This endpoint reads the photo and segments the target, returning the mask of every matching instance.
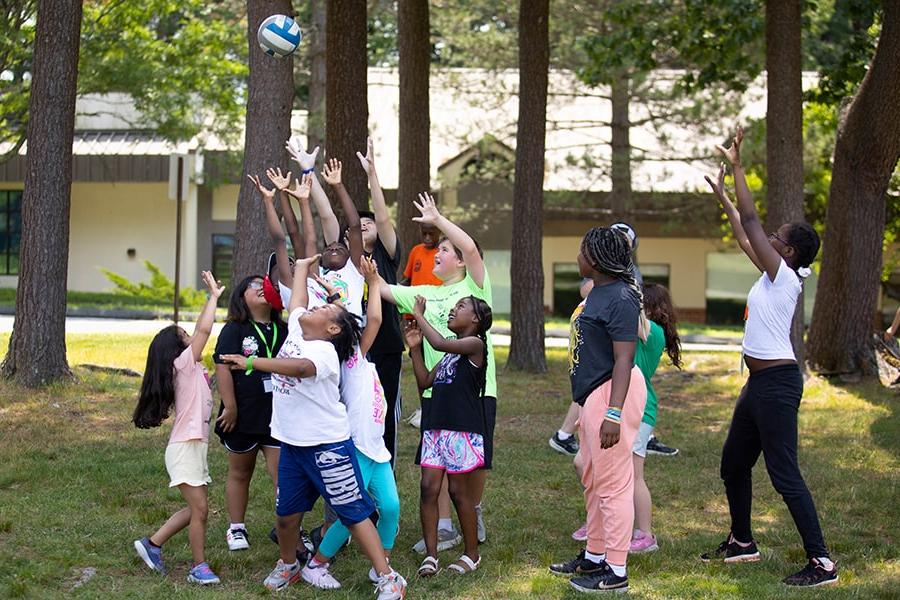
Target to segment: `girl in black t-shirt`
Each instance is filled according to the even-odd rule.
[[[220,355],[234,354],[272,358],[276,356],[287,335],[287,326],[281,319],[280,314],[265,300],[262,275],[247,276],[234,290],[229,303],[228,320],[219,336],[214,357],[218,388],[222,401],[216,423],[215,431],[228,452],[228,470],[225,492],[230,524],[226,539],[230,550],[242,550],[250,548],[244,518],[248,500],[249,486],[260,448],[265,456],[267,470],[276,488],[280,443],[271,437],[269,429],[272,412],[272,386],[270,374],[259,371],[236,370],[221,361]]]
[[[486,334],[492,323],[492,312],[486,302],[473,296],[461,298],[449,313],[448,328],[456,335],[456,339],[446,339],[424,318],[426,299],[417,295],[414,312],[418,328],[410,328],[406,334],[416,378],[420,391],[432,387],[432,397],[423,399],[421,428],[422,432],[418,462],[422,468],[420,513],[427,554],[419,570],[419,576],[435,575],[438,570],[437,548],[438,538],[438,500],[445,470],[448,476],[449,493],[456,508],[465,543],[465,553],[448,568],[461,574],[477,570],[481,560],[478,550],[476,511],[477,498],[471,481],[473,472],[484,464],[484,436],[486,432],[486,419],[483,399],[487,364],[487,349]],[[437,350],[446,353],[430,372],[426,369],[421,345],[423,336]]]

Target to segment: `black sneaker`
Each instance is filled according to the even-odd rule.
[[[647,447],[647,453],[662,456],[674,456],[679,453],[679,449],[667,446],[661,442],[654,435],[648,440]]]
[[[300,530],[299,540],[305,549],[306,550],[302,550],[298,547],[296,551],[297,558],[303,565],[314,554],[314,550],[308,534],[304,529]],[[278,537],[276,528],[272,528],[269,533],[268,537],[273,543],[278,544]]]
[[[760,554],[755,543],[751,541],[748,546],[742,546],[735,541],[733,536],[729,535],[729,537],[724,541],[713,551],[702,554],[699,559],[706,562],[722,560],[726,563],[753,562],[760,560]]]
[[[615,574],[610,566],[603,560],[601,571],[595,574],[574,578],[570,581],[570,585],[577,591],[585,593],[594,593],[598,592],[611,591],[622,593],[628,591],[628,581],[627,574],[621,577]]]
[[[574,456],[579,451],[579,444],[574,434],[565,440],[561,440],[557,431],[549,440],[549,446],[558,452],[571,456]]]
[[[831,570],[827,570],[818,560],[814,558],[800,571],[785,578],[782,583],[790,586],[807,587],[811,587],[834,584],[838,581],[836,566],[832,566]]]
[[[606,566],[605,561],[595,562],[585,558],[585,552],[583,549],[575,558],[567,562],[551,564],[549,568],[550,572],[557,575],[569,576],[576,575],[588,575],[598,573]]]

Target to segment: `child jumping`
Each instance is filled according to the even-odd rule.
[[[137,428],[157,427],[167,418],[174,407],[175,417],[165,455],[165,462],[170,480],[169,487],[178,487],[188,506],[176,512],[151,536],[134,541],[134,546],[141,559],[153,570],[165,573],[161,547],[175,534],[188,526],[193,563],[186,580],[203,585],[220,583],[219,579],[206,562],[204,550],[208,511],[207,486],[210,482],[207,461],[208,436],[213,404],[208,374],[200,362],[203,351],[211,333],[214,320],[216,304],[223,291],[210,272],[204,271],[201,276],[209,291],[209,297],[197,321],[193,336],[189,336],[181,327],[174,325],[164,328],[154,338],[149,347],[147,362],[137,405],[132,419]]]
[[[375,527],[369,519],[376,507],[364,486],[350,432],[346,408],[340,401],[339,383],[340,363],[349,359],[359,341],[359,326],[356,318],[338,303],[331,303],[307,309],[307,278],[309,267],[319,259],[319,255],[296,260],[288,324],[288,337],[276,358],[248,358],[238,354],[222,356],[223,360],[249,372],[259,370],[273,374],[273,405],[271,427],[272,435],[282,443],[278,473],[279,488],[276,498],[276,521],[280,559],[263,583],[269,590],[280,590],[301,579],[301,565],[296,556],[296,542],[303,513],[309,511],[321,495],[349,529],[371,562],[378,577],[377,600],[400,600],[405,595],[406,581],[389,567]]]
[[[483,398],[488,359],[486,335],[492,324],[492,312],[486,302],[473,296],[461,298],[449,312],[447,327],[457,338],[446,338],[433,327],[425,316],[426,299],[418,295],[413,309],[418,328],[409,328],[406,335],[419,390],[432,389],[431,397],[423,399],[421,428],[422,438],[417,454],[421,468],[420,515],[427,554],[418,571],[419,576],[434,576],[438,571],[438,498],[446,471],[449,490],[462,529],[465,546],[464,554],[448,568],[461,574],[475,571],[481,563],[478,547],[476,507],[478,500],[474,472],[485,464],[484,438],[486,431],[486,418]],[[426,369],[422,347],[423,336],[435,350],[445,353],[432,370]]]

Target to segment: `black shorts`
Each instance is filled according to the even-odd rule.
[[[254,450],[259,447],[280,448],[281,442],[267,434],[255,434],[232,431],[227,433],[216,432],[227,451],[237,454],[243,454]]]
[[[496,424],[497,398],[489,396],[483,397],[485,413],[485,433],[483,437],[484,445],[484,466],[479,468],[491,470],[492,466],[494,439],[494,432]]]

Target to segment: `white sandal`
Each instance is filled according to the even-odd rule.
[[[438,558],[433,556],[426,556],[418,569],[417,574],[420,577],[431,577],[436,575],[440,570]]]
[[[480,565],[481,559],[480,555],[477,561],[472,561],[468,555],[464,554],[463,553],[457,561],[447,567],[447,569],[459,574],[463,574],[470,573],[478,569]],[[465,567],[459,564],[457,563],[463,563]]]

